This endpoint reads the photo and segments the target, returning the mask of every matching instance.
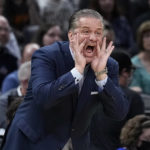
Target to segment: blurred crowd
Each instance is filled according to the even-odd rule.
[[[41,47],[49,45],[57,41],[67,40],[68,21],[71,15],[77,10],[84,8],[88,8],[96,10],[104,17],[104,34],[107,38],[107,42],[113,40],[115,47],[114,51],[111,56],[119,62],[119,82],[122,89],[128,97],[130,102],[130,107],[128,115],[123,121],[119,122],[109,119],[103,114],[101,106],[100,107],[93,118],[91,126],[91,137],[93,145],[93,150],[114,150],[124,145],[129,150],[137,150],[132,147],[139,147],[143,144],[140,143],[140,135],[145,133],[145,128],[148,129],[146,137],[150,140],[150,117],[149,119],[150,111],[150,0],[0,0],[0,128],[6,129],[8,124],[12,120],[18,105],[21,103],[26,92],[31,71],[31,58],[33,53]],[[144,130],[137,128],[140,132],[135,135],[128,134],[129,130],[127,126],[133,122],[138,124],[138,120],[141,123]],[[136,141],[134,140],[128,141],[133,135],[136,136]],[[133,121],[127,122],[132,118],[137,121]],[[122,132],[120,131],[124,125],[126,125]],[[0,129],[0,134],[4,134]],[[148,121],[147,122],[143,125],[144,121]],[[101,125],[101,129],[97,128]]]

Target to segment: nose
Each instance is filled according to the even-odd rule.
[[[94,41],[96,41],[96,35],[93,33],[91,33],[89,37],[89,40]]]

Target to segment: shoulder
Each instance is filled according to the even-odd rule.
[[[14,79],[15,78],[16,79],[18,75],[18,71],[16,70],[12,72],[6,76],[6,79]]]
[[[50,45],[42,47],[38,50],[34,52],[33,56],[40,54],[43,54],[41,53],[46,54],[54,54],[60,52],[61,48],[62,50],[63,45],[68,44],[68,46],[69,46],[68,42],[62,41],[64,42],[56,42]]]
[[[136,64],[140,62],[140,60],[138,56],[139,55],[136,55],[131,58],[132,63],[135,63]]]
[[[111,57],[110,56],[107,62],[107,67],[109,75],[110,76],[116,74],[120,73],[119,72],[119,68],[118,63],[116,60]]]
[[[141,61],[138,55],[136,55],[132,57],[131,60],[134,66],[138,68],[139,68],[143,67],[141,63]]]
[[[110,67],[117,67],[118,66],[118,62],[114,59],[115,58],[109,57],[107,62],[107,66]]]

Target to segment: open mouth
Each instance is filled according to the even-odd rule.
[[[96,46],[89,46],[89,44],[86,48],[86,50],[88,53],[92,53],[94,51],[95,47]]]

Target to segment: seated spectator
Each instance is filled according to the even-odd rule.
[[[3,93],[0,97],[0,128],[6,128],[7,126],[6,113],[8,105],[10,104],[14,96],[16,97],[17,96],[25,96],[28,85],[28,80],[30,79],[31,69],[31,62],[30,61],[23,63],[20,67],[18,72],[18,76],[20,83],[20,84],[17,88],[10,90],[4,94]]]
[[[4,80],[2,84],[2,86],[1,90],[2,94],[3,94],[8,91],[12,89],[17,87],[19,85],[18,74],[18,70],[15,70],[15,71],[7,75]],[[26,45],[25,44],[24,50],[23,48],[21,63],[23,63],[27,61],[30,61],[33,53],[38,49],[39,49],[39,45],[35,43],[30,43]]]
[[[10,104],[8,105],[6,114],[7,118],[8,124],[13,120],[15,113],[16,112],[19,105],[20,105],[24,98],[23,96],[14,96],[11,100]]]
[[[133,75],[132,81],[130,87],[134,90],[138,92],[140,92],[146,94],[150,94],[150,21],[145,21],[139,28],[137,34],[137,43],[140,50],[140,52],[132,58],[132,62],[136,67],[136,69]]]
[[[10,27],[8,23],[8,22],[5,17],[1,16],[0,17],[0,91],[1,89],[1,85],[3,81],[3,80],[6,76],[7,75],[11,72],[17,69],[18,68],[17,59],[17,58],[10,53],[8,48],[7,45],[10,39]]]
[[[40,46],[44,46],[49,45],[57,41],[58,41],[62,40],[61,35],[62,37],[62,32],[60,26],[56,24],[50,23],[52,24],[46,24],[41,26],[33,38],[33,42],[35,42],[39,44]]]
[[[17,58],[18,61],[20,58],[20,51],[16,38],[14,34],[11,30],[11,28],[8,21],[4,16],[0,15],[0,40],[1,46],[5,47],[6,48],[7,48],[9,53]]]
[[[117,150],[149,150],[150,148],[150,117],[145,115],[138,115],[128,121],[122,129],[120,137],[122,145],[124,146],[124,148],[120,148]]]
[[[10,124],[12,120],[14,117],[16,111],[18,107],[21,103],[23,101],[23,97],[18,96],[14,96],[12,100],[11,98],[12,101],[8,106],[6,114],[7,118],[8,125],[9,124]],[[0,146],[1,146],[5,133],[6,130],[4,128],[0,128]]]
[[[91,142],[92,146],[91,150],[114,150],[119,147],[120,147],[120,142],[119,137],[121,129],[128,119],[132,118],[133,117],[138,114],[143,114],[144,112],[144,104],[139,94],[129,89],[128,86],[132,72],[133,67],[129,56],[127,52],[121,51],[117,50],[119,51],[113,51],[112,55],[111,56],[118,61],[119,65],[119,83],[122,89],[126,95],[129,101],[129,110],[127,115],[124,120],[120,121],[119,121],[112,120],[109,118],[104,114],[102,104],[97,110],[97,111],[94,116],[91,123]]]

